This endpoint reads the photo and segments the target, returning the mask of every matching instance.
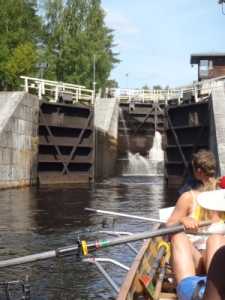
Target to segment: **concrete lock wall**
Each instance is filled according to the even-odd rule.
[[[209,99],[210,119],[210,150],[215,154],[217,163],[217,176],[221,176],[225,175],[225,121],[224,117],[225,113],[225,94],[223,89],[219,90],[216,90],[212,91],[212,92]]]
[[[0,172],[0,189],[19,187],[25,186],[36,183],[37,173],[38,141],[38,128],[39,106],[39,98],[24,92],[0,92]]]
[[[119,108],[119,104],[117,100],[113,98],[108,98],[104,99],[100,99],[95,109],[95,179],[99,179],[103,178],[107,176],[115,176],[116,172],[117,149],[118,141],[118,124]]]

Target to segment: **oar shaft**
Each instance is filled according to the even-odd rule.
[[[166,223],[166,221],[159,220],[159,219],[143,217],[134,215],[130,215],[122,213],[118,213],[114,212],[101,210],[97,210],[90,208],[85,208],[86,211],[90,211],[98,213],[113,215],[118,216],[137,219],[143,220],[156,222],[161,223]]]
[[[17,265],[31,262],[48,259],[51,258],[56,257],[56,252],[55,250],[51,250],[53,251],[45,252],[37,254],[30,255],[17,258],[5,260],[6,261],[0,261],[0,268]]]
[[[161,246],[160,248],[157,256],[156,259],[155,259],[150,272],[148,276],[152,279],[155,275],[155,274],[159,267],[161,261],[165,253],[166,249],[166,247],[165,246]]]
[[[104,239],[86,244],[86,247],[89,253],[90,252],[103,248],[120,244],[123,244],[144,239],[151,238],[163,235],[171,234],[184,231],[184,225],[179,225],[171,227],[150,231],[141,233],[137,233],[129,236],[118,237],[113,239]],[[0,261],[0,268],[16,265],[37,261],[55,257],[60,257],[79,254],[79,245],[73,245],[68,247],[58,248],[55,252],[55,250],[38,254],[35,254],[7,260],[3,261]],[[212,223],[209,221],[206,221],[199,223],[199,226],[206,226]],[[84,253],[84,248],[82,248],[82,249]]]
[[[159,236],[176,233],[185,231],[185,228],[183,224],[175,226],[159,229],[135,234],[127,236],[122,236],[112,239],[104,239],[90,243],[87,243],[86,247],[87,247],[88,252],[92,252],[92,251],[97,249],[104,248],[120,244],[123,244],[136,241],[145,239],[152,238]],[[69,255],[68,247],[66,247],[62,249],[64,249],[65,253],[61,255],[61,249],[58,249],[57,252],[59,257],[65,255]],[[211,225],[211,221],[204,221],[199,223],[199,227]]]

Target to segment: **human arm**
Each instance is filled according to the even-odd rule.
[[[193,208],[193,197],[192,192],[186,192],[180,196],[174,209],[169,219],[168,220],[166,225],[167,227],[174,226],[181,224],[183,224],[187,230],[196,231],[198,228],[198,223],[196,219],[187,216],[192,212]]]

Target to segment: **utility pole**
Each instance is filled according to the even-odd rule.
[[[130,74],[126,74],[126,87],[128,90],[128,75]]]
[[[95,90],[96,86],[95,77],[95,67],[96,55],[93,55],[93,82],[94,96],[95,98]]]

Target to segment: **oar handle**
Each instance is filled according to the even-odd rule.
[[[199,227],[208,226],[212,224],[213,223],[209,220],[204,221],[200,222],[198,224]]]

